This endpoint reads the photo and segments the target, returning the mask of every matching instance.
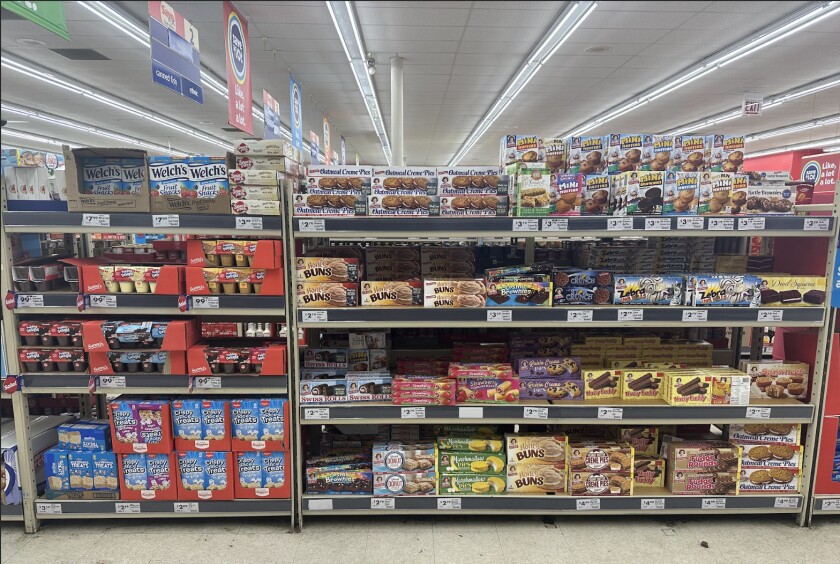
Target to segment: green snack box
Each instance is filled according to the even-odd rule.
[[[505,477],[482,474],[464,474],[444,473],[438,475],[438,495],[452,494],[461,495],[495,495],[504,493],[506,486],[506,481]]]
[[[446,451],[438,453],[438,473],[469,473],[491,475],[496,475],[503,474],[505,469],[505,462],[502,456],[494,454],[465,452],[451,452]]]
[[[504,448],[504,443],[499,436],[485,437],[479,437],[474,436],[470,437],[437,437],[438,450],[449,451],[480,452],[480,453],[491,452],[501,452]]]

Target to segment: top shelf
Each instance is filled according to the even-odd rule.
[[[282,236],[282,216],[239,216],[219,214],[183,214],[125,213],[89,213],[29,212],[3,212],[3,223],[7,232],[22,233],[60,232],[67,233],[139,233],[229,235],[236,234],[270,236]]]
[[[624,217],[602,216],[527,218],[495,217],[489,218],[369,218],[365,217],[347,218],[293,218],[294,237],[365,238],[370,237],[389,238],[540,237],[635,237],[668,236],[691,237],[735,236],[832,237],[834,217],[779,216],[640,216]]]

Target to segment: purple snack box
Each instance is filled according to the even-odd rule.
[[[520,386],[519,388],[520,400],[548,400],[563,401],[584,400],[584,386],[583,381],[578,379],[531,378],[529,379],[520,379]]]
[[[580,378],[580,357],[527,357],[518,359],[518,373],[520,378],[541,378],[560,379],[567,380]]]

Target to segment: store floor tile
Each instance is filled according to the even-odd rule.
[[[783,564],[835,564],[840,540],[840,517],[819,517],[810,529],[798,528],[790,516],[731,515],[710,517],[569,517],[544,520],[538,517],[458,518],[429,517],[392,519],[384,518],[308,517],[301,534],[288,534],[279,521],[259,519],[191,519],[144,521],[46,521],[37,535],[24,535],[21,524],[5,522],[0,530],[0,559],[3,564],[161,564],[166,562],[243,564],[280,563],[344,564],[386,562],[390,564],[424,562],[435,564],[472,562],[487,560],[523,564],[582,560],[599,564],[673,564],[702,564],[761,561]]]

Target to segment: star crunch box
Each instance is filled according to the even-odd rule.
[[[146,161],[147,152],[139,149],[115,148],[71,148],[65,145],[63,149],[65,160],[65,171],[68,212],[150,212],[150,193]],[[134,179],[124,185],[122,180],[124,171]]]

